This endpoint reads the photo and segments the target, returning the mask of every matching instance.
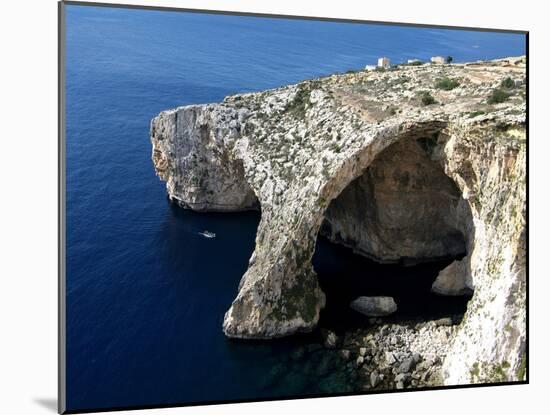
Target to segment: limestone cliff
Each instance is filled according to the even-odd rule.
[[[169,197],[194,210],[221,210],[262,209],[255,249],[238,289],[238,295],[225,316],[223,328],[227,336],[242,338],[273,338],[314,329],[325,301],[311,261],[319,231],[359,252],[381,261],[421,261],[447,256],[464,255],[465,285],[475,291],[464,319],[449,343],[443,366],[446,384],[521,379],[525,373],[526,297],[525,253],[526,209],[525,57],[469,64],[402,66],[389,70],[335,75],[263,92],[229,96],[222,103],[186,106],[160,113],[151,123],[152,158],[159,178],[166,180]],[[506,96],[502,103],[490,96],[498,89]],[[459,85],[451,89],[448,80],[456,80]]]

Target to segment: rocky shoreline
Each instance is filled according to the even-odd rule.
[[[343,359],[347,361],[346,367],[356,380],[356,386],[362,391],[431,387],[443,385],[442,366],[448,344],[456,329],[451,318],[443,318],[434,321],[419,323],[409,322],[381,324],[371,328],[347,333],[340,339],[332,332],[325,332],[325,347],[329,348],[333,347],[338,349]]]
[[[314,365],[313,373],[321,378],[320,385],[330,384],[333,390],[324,390],[324,392],[348,392],[419,388],[443,386],[442,364],[446,354],[448,343],[457,329],[451,318],[443,318],[428,322],[379,323],[368,328],[349,331],[339,336],[333,331],[321,329],[319,335],[321,342],[299,348],[292,354],[291,359],[302,364],[312,361]]]

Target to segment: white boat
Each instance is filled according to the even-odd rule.
[[[216,236],[216,234],[212,232],[210,232],[206,230],[205,230],[201,232],[198,232],[198,234],[205,237],[206,238],[215,238]]]

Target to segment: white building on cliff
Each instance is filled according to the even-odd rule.
[[[385,68],[386,69],[390,67],[390,59],[386,57],[381,57],[378,59],[378,63],[377,66],[381,68]]]
[[[433,56],[435,57],[431,57],[431,62],[435,64],[446,64],[447,62],[447,58],[442,56]]]

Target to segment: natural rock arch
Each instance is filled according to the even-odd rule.
[[[398,141],[416,140],[421,138],[435,140],[446,124],[437,120],[428,122],[396,124],[380,131],[379,135],[365,141],[365,145],[351,156],[332,166],[332,170],[316,192],[299,204],[292,200],[285,201],[286,211],[292,206],[293,218],[289,221],[287,216],[280,216],[268,208],[262,208],[262,217],[258,230],[255,250],[250,261],[250,265],[239,286],[239,294],[224,318],[224,331],[229,337],[248,338],[272,338],[312,330],[316,325],[325,301],[324,294],[319,287],[316,275],[311,263],[318,234],[327,208],[332,200],[337,198],[348,185],[361,176],[382,151]]]
[[[223,328],[228,337],[273,338],[314,328],[325,300],[311,265],[311,257],[327,205],[367,168],[380,152],[397,141],[425,137],[438,137],[434,150],[445,173],[456,184],[472,213],[472,232],[468,232],[467,285],[476,288],[462,322],[450,343],[444,366],[445,383],[452,384],[523,379],[525,375],[526,321],[526,155],[525,100],[520,88],[504,103],[493,106],[485,104],[492,89],[508,76],[525,80],[525,59],[515,58],[481,64],[409,67],[383,72],[337,75],[272,90],[228,97],[220,104],[193,105],[162,112],[151,123],[151,138],[156,172],[166,182],[169,196],[184,206],[197,210],[237,210],[255,208],[260,202],[262,215],[249,267],[241,281],[237,297],[225,316]],[[462,85],[451,92],[434,89],[433,79],[442,75],[459,78]],[[429,91],[438,104],[422,106],[415,97],[415,91]]]
[[[295,214],[294,224],[269,209],[263,209],[254,253],[250,265],[239,286],[239,294],[224,318],[224,331],[229,337],[248,338],[272,338],[310,330],[316,326],[325,298],[319,287],[311,262],[316,240],[327,204],[337,196],[366,169],[381,151],[398,140],[438,136],[436,150],[445,173],[455,182],[472,213],[472,229],[468,230],[467,255],[463,260],[466,286],[476,289],[459,332],[449,343],[449,349],[444,364],[444,379],[447,384],[515,379],[525,374],[525,331],[520,318],[525,312],[524,230],[513,225],[518,219],[499,215],[499,209],[508,214],[524,215],[514,208],[524,196],[521,183],[514,183],[518,188],[500,188],[502,178],[523,174],[525,153],[520,149],[511,151],[502,141],[485,148],[487,131],[474,125],[446,125],[438,121],[425,123],[394,125],[382,131],[361,150],[337,166],[314,200],[304,205],[288,205]],[[487,308],[487,302],[494,302],[500,289],[505,293],[502,300],[508,305]],[[517,240],[521,245],[507,246],[510,240]],[[502,276],[497,289],[494,279],[498,275]],[[502,340],[495,344],[495,336],[503,333]],[[491,152],[498,152],[497,162],[493,158]],[[496,330],[492,336],[478,336]],[[480,308],[491,314],[480,315]],[[509,308],[505,314],[503,308]],[[513,129],[510,134],[517,134]]]

